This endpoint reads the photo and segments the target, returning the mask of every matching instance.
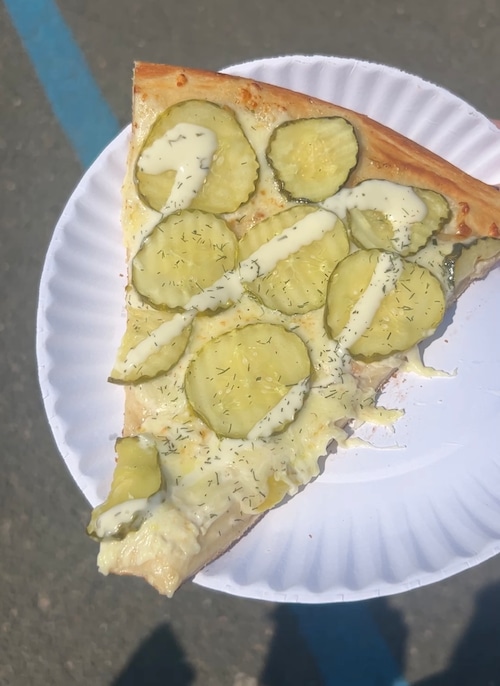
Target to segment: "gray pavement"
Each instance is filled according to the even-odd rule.
[[[58,455],[43,409],[38,386],[34,348],[37,290],[44,257],[56,220],[83,171],[70,142],[64,134],[5,8],[19,3],[0,3],[0,201],[2,266],[0,270],[1,313],[0,416],[4,447],[1,454],[0,510],[0,685],[16,686],[66,685],[121,686],[160,684],[184,686],[350,684],[357,686],[412,684],[491,686],[500,682],[500,557],[437,584],[388,598],[320,609],[314,617],[349,646],[370,619],[393,657],[399,673],[379,678],[369,663],[359,670],[365,655],[360,644],[350,674],[332,640],[331,657],[340,665],[337,680],[305,628],[303,613],[286,606],[248,600],[211,592],[189,582],[168,602],[138,580],[100,577],[95,568],[96,547],[84,534],[89,508]],[[294,53],[348,56],[396,66],[448,88],[490,117],[500,117],[500,0],[379,0],[309,0],[305,2],[215,0],[211,2],[145,0],[141,3],[124,0],[59,0],[58,6],[104,95],[122,126],[129,121],[131,65],[135,58],[215,69],[257,57]]]

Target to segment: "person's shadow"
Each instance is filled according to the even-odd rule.
[[[407,626],[400,611],[393,609],[387,599],[381,598],[370,601],[343,604],[302,606],[280,606],[274,611],[275,631],[265,667],[258,682],[262,686],[322,686],[326,683],[351,684],[364,684],[372,686],[391,686],[408,683],[404,679],[407,645]],[[412,683],[412,686],[500,686],[500,582],[486,587],[478,593],[472,618],[454,649],[447,668],[440,673]]]
[[[474,614],[462,637],[456,646],[447,669],[436,675],[416,682],[413,686],[500,686],[500,583],[496,583],[485,588],[477,595]]]
[[[259,679],[259,686],[322,686],[335,683],[344,686],[351,684],[364,684],[372,686],[394,686],[402,673],[407,629],[399,611],[392,609],[384,597],[373,601],[316,605],[279,605],[273,613],[275,629],[266,662]]]
[[[138,649],[119,676],[113,681],[112,686],[169,686],[189,686],[194,683],[195,673],[189,664],[183,651],[168,625],[162,623],[153,633]]]
[[[273,609],[274,633],[265,662],[257,681],[260,686],[323,686],[328,683],[349,684],[365,684],[371,686],[393,686],[397,684],[407,684],[404,680],[407,627],[401,612],[393,609],[387,599],[380,598],[372,601],[319,605],[278,605]],[[412,684],[412,686],[500,686],[500,582],[483,589],[477,596],[474,614],[456,647],[447,668],[442,672]],[[194,683],[196,674],[168,625],[162,624],[138,649],[111,686],[190,686]]]

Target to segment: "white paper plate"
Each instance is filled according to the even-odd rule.
[[[323,475],[283,507],[276,508],[226,554],[195,577],[197,584],[243,596],[278,601],[323,602],[354,600],[395,593],[442,579],[487,559],[500,550],[500,315],[496,293],[500,292],[500,270],[470,288],[426,352],[426,362],[457,373],[454,377],[429,380],[410,375],[393,381],[385,394],[386,403],[408,410],[393,432],[365,428],[363,433],[377,445],[391,447],[342,451],[327,461]],[[79,184],[56,226],[41,280],[37,328],[39,376],[47,414],[60,452],[79,487],[93,506],[105,497],[113,468],[113,443],[122,426],[123,389],[105,382],[124,326],[122,307],[125,265],[119,224],[120,192],[129,133],[127,129],[104,151]],[[314,95],[363,112],[405,134],[488,183],[500,182],[500,132],[473,108],[441,88],[392,68],[347,59],[297,56],[254,61],[226,70]]]

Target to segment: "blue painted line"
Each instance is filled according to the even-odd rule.
[[[322,675],[325,686],[408,686],[400,671],[367,607],[361,602],[320,605],[290,605],[289,608],[299,621],[299,628]]]
[[[118,132],[120,127],[118,121],[104,99],[88,68],[85,58],[76,43],[55,2],[48,0],[4,0],[5,6],[31,60],[39,80],[44,89],[55,115],[77,154],[82,165],[87,168]]]
[[[103,97],[89,70],[85,58],[77,45],[56,4],[51,0],[3,0],[55,114],[84,167],[88,167],[119,130],[119,123]],[[362,603],[325,605],[290,605],[290,610],[298,619],[300,629],[321,672],[326,686],[409,686],[400,675],[398,667],[369,612]]]

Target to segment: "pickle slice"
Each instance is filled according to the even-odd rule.
[[[439,279],[448,299],[455,298],[461,293],[471,280],[480,278],[492,261],[496,261],[500,256],[500,240],[489,236],[476,238],[465,242],[452,242],[452,235],[432,238],[423,248],[408,259],[427,268]]]
[[[144,436],[133,436],[117,439],[115,446],[117,460],[109,493],[106,501],[92,510],[91,519],[86,531],[93,537],[101,538],[97,531],[99,517],[113,508],[114,519],[119,522],[122,514],[117,506],[132,500],[148,498],[159,491],[162,486],[162,477],[158,451],[154,442]],[[116,527],[112,537],[122,538],[130,531],[138,528],[140,518],[136,515],[126,519]]]
[[[318,117],[284,122],[273,131],[267,150],[267,157],[282,191],[292,199],[319,202],[335,194],[346,181],[357,162],[358,152],[358,144],[352,124],[340,117]]]
[[[491,237],[481,237],[467,244],[461,243],[454,244],[451,253],[444,258],[444,266],[450,287],[455,293],[459,293],[470,278],[479,278],[481,274],[481,264],[497,259],[500,255],[500,239]]]
[[[169,216],[158,224],[146,238],[132,262],[132,283],[139,294],[154,307],[175,309],[184,307],[191,298],[216,282],[225,272],[234,268],[236,261],[237,239],[222,218],[197,210],[184,210]]]
[[[141,169],[141,157],[145,151],[178,125],[191,124],[213,131],[217,138],[216,149],[203,183],[190,204],[184,206],[218,214],[233,212],[242,204],[247,201],[255,189],[259,167],[256,155],[234,114],[230,109],[208,101],[190,100],[176,104],[161,114],[151,128],[138,159],[135,170],[135,177],[139,195],[145,203],[160,213],[170,198],[174,185],[176,174],[175,168],[155,174],[147,173]],[[193,133],[193,154],[196,155],[196,134]],[[175,167],[176,163],[174,159],[171,166]]]
[[[441,195],[433,191],[414,188],[415,193],[422,199],[427,208],[427,213],[422,221],[413,222],[409,228],[408,242],[404,246],[399,248],[395,245],[393,225],[387,215],[377,210],[368,209],[362,210],[355,208],[348,211],[348,225],[354,242],[361,247],[366,249],[377,248],[384,250],[396,251],[403,256],[407,256],[416,252],[425,245],[431,236],[442,228],[450,217],[450,210],[447,200]]]
[[[331,217],[331,228],[319,239],[301,246],[285,259],[280,260],[272,271],[246,284],[246,288],[257,296],[268,307],[289,314],[308,312],[324,305],[328,280],[331,273],[340,260],[349,253],[349,242],[346,230],[342,222],[332,212]],[[241,261],[249,258],[259,248],[288,228],[298,223],[307,216],[318,212],[317,208],[305,205],[297,205],[266,219],[252,227],[241,239],[239,245],[239,256]],[[308,242],[305,236],[304,243]]]
[[[326,326],[330,336],[338,340],[349,339],[357,316],[357,329],[350,343],[346,347],[352,356],[367,359],[375,359],[408,349],[433,333],[442,319],[445,308],[445,297],[440,282],[426,269],[392,254],[374,249],[368,251],[360,250],[350,255],[341,262],[332,274],[328,288],[326,310]],[[376,268],[380,261],[381,266],[385,263],[390,266],[381,270]],[[369,315],[363,318],[363,307]]]
[[[312,368],[306,346],[299,336],[279,325],[256,323],[232,330],[206,343],[189,365],[185,379],[186,395],[193,409],[218,435],[233,438],[247,438],[253,429],[298,386],[308,380]],[[279,407],[278,417],[270,417],[271,434],[280,431],[293,419],[301,404],[301,398],[293,398],[288,405]]]
[[[165,373],[175,365],[184,352],[188,342],[191,329],[190,325],[173,328],[176,323],[172,320],[176,317],[175,313],[148,309],[130,308],[128,312],[127,326],[118,351],[114,367],[110,374],[109,381],[117,383],[135,383],[156,377],[161,374]],[[167,342],[160,346],[154,339],[161,326],[167,328],[171,322],[172,334],[167,336]],[[143,346],[146,341],[151,341],[151,346]],[[176,333],[179,328],[181,333]]]
[[[413,262],[429,270],[439,280],[448,300],[453,291],[453,272],[452,265],[446,266],[447,258],[453,251],[455,245],[449,237],[432,237],[427,244],[414,254],[407,257],[408,261]]]

